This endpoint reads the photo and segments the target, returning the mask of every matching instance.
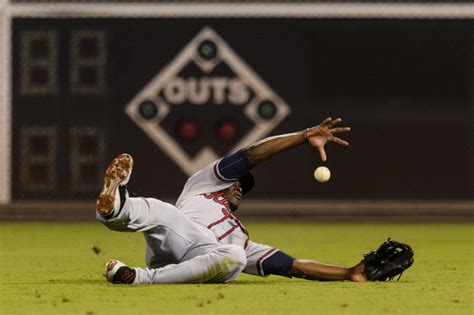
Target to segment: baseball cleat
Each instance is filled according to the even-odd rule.
[[[131,284],[135,281],[136,271],[118,260],[112,259],[107,262],[105,266],[106,266],[106,272],[104,275],[109,282],[117,284]]]
[[[126,185],[130,178],[133,167],[133,159],[131,155],[124,153],[115,158],[108,167],[105,174],[104,183],[103,188],[98,198],[97,197],[96,208],[97,212],[104,217],[112,214],[114,209],[118,206],[120,208],[120,199],[117,187]]]

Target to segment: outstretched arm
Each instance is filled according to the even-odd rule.
[[[322,263],[317,261],[300,259],[294,259],[292,267],[292,276],[294,277],[311,280],[327,281],[350,280],[356,282],[363,282],[368,280],[364,272],[365,265],[362,262],[350,268]]]
[[[350,127],[335,127],[336,124],[342,122],[342,118],[333,119],[329,117],[320,124],[316,126],[307,129],[303,131],[266,138],[250,146],[247,150],[247,157],[251,165],[255,166],[281,152],[307,142],[309,143],[319,151],[322,161],[326,161],[327,158],[324,147],[327,142],[334,142],[341,145],[347,146],[348,142],[335,136],[337,133],[350,131]]]
[[[333,119],[328,117],[319,125],[297,132],[266,138],[256,143],[233,154],[224,157],[216,166],[216,170],[219,178],[226,181],[233,181],[247,174],[253,167],[283,151],[307,142],[318,150],[324,162],[327,158],[324,148],[327,142],[334,142],[341,145],[347,146],[348,142],[335,136],[337,133],[350,131],[350,127],[335,127],[335,125],[341,122],[342,118]]]

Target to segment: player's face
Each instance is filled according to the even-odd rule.
[[[236,181],[234,184],[225,190],[224,191],[225,196],[226,196],[229,201],[231,208],[232,212],[233,211],[237,210],[243,198],[243,192],[242,187],[240,181]]]

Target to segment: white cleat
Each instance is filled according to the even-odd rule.
[[[119,186],[123,186],[127,184],[131,175],[133,167],[133,159],[131,155],[124,153],[115,158],[108,167],[105,175],[103,188],[96,202],[96,209],[99,214],[105,217],[111,215],[115,207],[120,206],[120,198],[117,189]]]
[[[104,275],[109,282],[119,284],[131,284],[134,282],[136,273],[132,268],[130,268],[120,261],[114,259],[110,259],[106,264],[106,272]]]

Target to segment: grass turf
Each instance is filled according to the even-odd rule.
[[[296,257],[315,259],[335,264],[352,265],[360,259],[362,254],[378,246],[387,236],[412,244],[415,251],[415,264],[404,274],[399,282],[374,283],[316,282],[272,276],[265,278],[242,275],[232,284],[192,285],[155,285],[137,286],[113,285],[106,282],[102,275],[105,261],[110,258],[117,258],[131,265],[144,266],[144,239],[139,233],[119,233],[110,231],[98,223],[0,223],[0,314],[95,314],[196,313],[255,314],[259,313],[342,314],[471,314],[473,310],[473,224],[365,224],[269,223],[254,222],[247,224],[251,237],[255,241],[274,245]],[[98,255],[91,249],[94,245],[102,250]]]

